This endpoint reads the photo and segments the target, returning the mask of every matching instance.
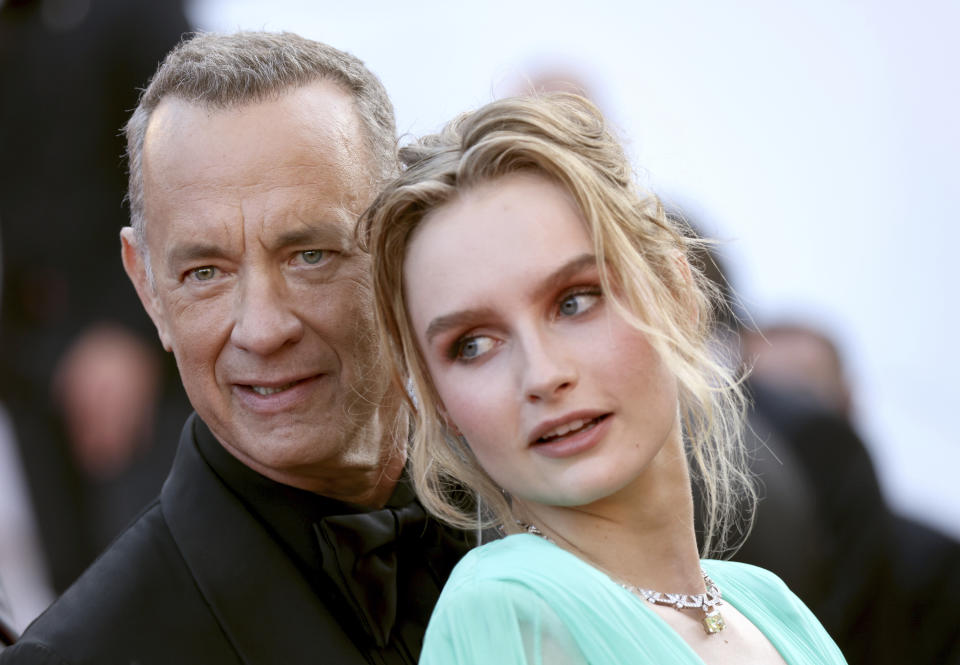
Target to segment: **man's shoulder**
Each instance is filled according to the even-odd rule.
[[[204,662],[224,662],[222,654],[230,650],[170,532],[161,505],[157,499],[117,538],[61,597],[29,627],[18,644],[5,651],[0,659],[1,663],[50,663],[171,662],[173,644],[181,649],[189,642],[191,656],[201,655],[196,649],[220,656]]]

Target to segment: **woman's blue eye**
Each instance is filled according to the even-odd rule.
[[[192,276],[199,281],[208,281],[214,277],[217,269],[211,266],[205,266],[203,267],[197,268],[191,271]]]
[[[306,263],[311,264],[316,264],[320,262],[324,256],[324,250],[306,250],[300,253]]]
[[[596,292],[587,292],[585,293],[577,293],[568,295],[561,300],[559,307],[560,314],[564,316],[571,316],[582,313],[593,307],[600,298],[600,294]]]
[[[472,360],[486,353],[493,348],[494,342],[490,337],[482,336],[476,336],[467,338],[459,342],[456,348],[456,358],[463,360]]]

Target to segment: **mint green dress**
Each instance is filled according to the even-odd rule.
[[[651,664],[704,665],[701,659],[642,599],[618,585],[605,574],[566,551],[537,536],[523,534],[510,536],[471,551],[455,568],[440,596],[427,629],[420,665],[564,665]],[[821,665],[846,664],[842,654],[815,617],[778,577],[763,569],[740,563],[706,560],[701,564],[723,593],[724,602],[735,607],[765,634],[789,665]]]

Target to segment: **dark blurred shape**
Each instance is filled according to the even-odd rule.
[[[122,201],[126,188],[121,127],[160,59],[189,28],[179,1],[162,0],[9,0],[0,6],[0,223],[3,237],[3,310],[0,316],[0,388],[13,422],[55,588],[62,591],[140,508],[157,493],[172,459],[172,447],[155,446],[153,442],[173,442],[188,408],[171,361],[157,353],[154,332],[121,268],[118,234],[128,217]]]
[[[838,347],[827,334],[808,324],[790,321],[764,326],[761,331],[743,330],[741,336],[743,355],[751,364],[751,378],[783,391],[804,393],[824,409],[848,418],[852,415],[851,391]]]
[[[778,574],[822,622],[852,665],[960,663],[960,635],[956,599],[960,597],[960,544],[923,525],[894,514],[886,504],[868,450],[849,419],[852,399],[838,348],[826,334],[800,321],[750,331],[731,312],[740,312],[719,257],[711,251],[694,259],[732,304],[731,310],[718,313],[718,339],[742,355],[744,366],[756,368],[747,383],[753,400],[748,441],[753,453],[752,465],[762,487],[753,531],[733,559],[762,566]]]
[[[17,636],[12,626],[12,613],[5,598],[4,592],[2,587],[0,587],[0,652],[6,646],[12,645]]]

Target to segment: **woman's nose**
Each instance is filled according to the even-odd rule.
[[[551,339],[548,332],[527,338],[523,345],[524,362],[523,389],[524,399],[533,402],[555,399],[568,392],[576,386],[578,379],[578,371],[573,357],[560,341]]]

